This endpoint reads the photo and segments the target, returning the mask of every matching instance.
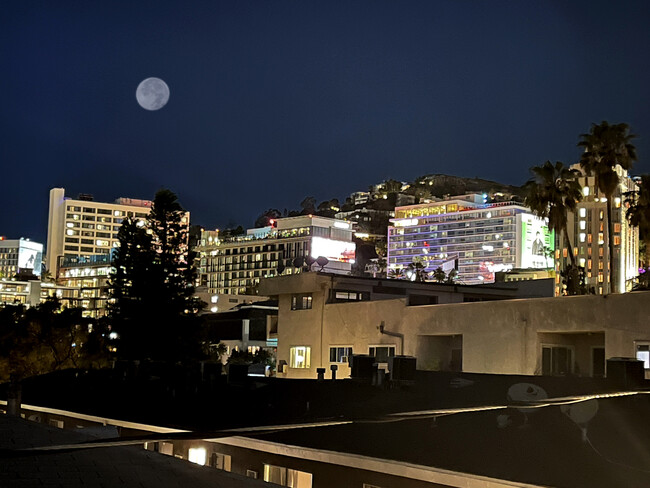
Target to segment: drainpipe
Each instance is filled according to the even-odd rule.
[[[333,278],[334,277],[330,276],[330,287],[328,291],[327,286],[326,282],[320,284],[321,289],[322,293],[322,301],[320,323],[320,354],[319,367],[323,369],[324,357],[324,346],[323,342],[324,330],[324,313],[325,305],[328,299],[328,294],[326,293],[333,288]]]
[[[385,325],[384,321],[382,321],[379,326],[378,328],[381,334],[384,334],[390,336],[399,338],[401,340],[400,351],[400,355],[404,355],[404,335],[400,333],[393,332],[385,330]]]

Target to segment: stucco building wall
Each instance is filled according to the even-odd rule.
[[[291,311],[291,294],[280,295],[278,330],[278,359],[288,361],[290,346],[311,346],[311,369],[288,369],[287,377],[315,377],[317,367],[326,368],[328,378],[330,373],[329,346],[350,346],[356,354],[367,354],[369,347],[380,345],[395,345],[395,353],[416,356],[419,369],[449,369],[450,350],[462,344],[462,370],[468,372],[506,374],[542,374],[542,345],[560,345],[573,349],[573,374],[589,376],[592,370],[592,348],[605,347],[605,358],[635,356],[635,341],[650,341],[650,318],[646,306],[650,298],[650,292],[593,296],[507,300],[487,302],[408,306],[405,299],[325,304],[326,293],[323,288],[313,291],[312,310]],[[348,366],[339,364],[339,378],[349,375]],[[403,335],[403,350],[401,338],[381,333],[379,325],[384,325],[384,331]]]

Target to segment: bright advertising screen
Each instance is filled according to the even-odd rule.
[[[40,276],[41,272],[42,254],[42,244],[21,241],[18,256],[18,266],[19,270],[32,270],[35,275]]]
[[[521,240],[522,244],[521,264],[521,268],[554,268],[554,260],[553,253],[555,249],[555,236],[553,231],[549,231],[546,220],[540,218],[529,214],[522,214]]]
[[[356,245],[352,242],[339,241],[320,237],[312,237],[311,256],[317,258],[321,256],[325,257],[330,261],[335,261],[347,263],[355,263],[355,255]]]

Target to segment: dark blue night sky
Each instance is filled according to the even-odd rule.
[[[249,227],[265,208],[298,208],[303,197],[340,198],[387,178],[407,180],[429,172],[478,177],[519,185],[529,178],[528,168],[549,159],[574,163],[580,153],[575,143],[594,121],[627,122],[640,137],[635,141],[641,158],[633,173],[650,172],[650,62],[650,1],[633,2],[423,1],[173,1],[3,1],[0,11],[0,131],[1,193],[0,234],[9,238],[26,237],[46,242],[48,189],[62,185],[70,196],[92,192],[97,200],[110,201],[119,196],[150,199],[159,187],[172,188],[192,215],[193,222],[213,229],[233,222]],[[161,111],[147,112],[136,103],[135,90],[140,81],[152,75],[164,79],[172,90],[169,103]]]

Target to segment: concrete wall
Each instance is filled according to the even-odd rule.
[[[408,307],[405,299],[352,303],[324,304],[325,291],[313,293],[313,309],[304,311],[291,311],[290,295],[280,295],[278,334],[278,359],[289,361],[289,347],[293,345],[312,346],[311,369],[289,369],[287,377],[316,377],[316,367],[325,367],[329,376],[329,346],[352,346],[356,354],[367,354],[369,346],[391,344],[396,346],[396,353],[418,356],[418,369],[436,369],[434,356],[438,353],[426,336],[462,336],[463,372],[513,374],[541,374],[541,344],[558,339],[541,334],[563,334],[561,343],[574,345],[577,374],[590,375],[590,348],[604,344],[606,357],[635,357],[635,341],[650,340],[650,318],[646,306],[650,299],[650,292],[638,292],[625,294],[510,300]],[[386,331],[404,334],[403,351],[400,338],[382,334],[378,328],[383,323]],[[346,377],[347,368],[340,368],[338,377]]]

